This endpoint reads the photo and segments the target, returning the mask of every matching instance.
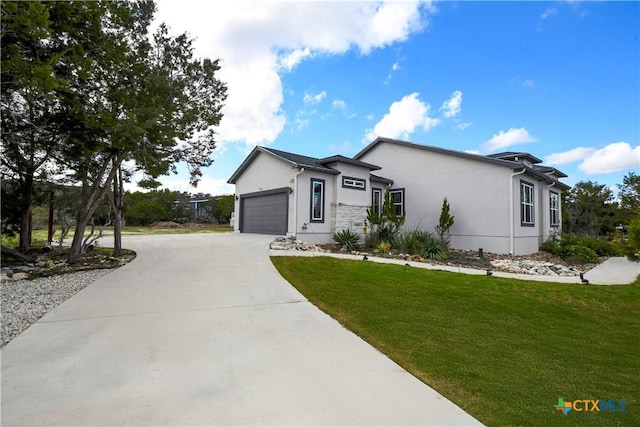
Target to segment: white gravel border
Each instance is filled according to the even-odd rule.
[[[15,281],[8,279],[2,281],[0,289],[2,300],[0,321],[2,325],[0,348],[3,347],[47,313],[84,288],[107,274],[111,273],[115,269],[97,269],[70,273],[39,278],[32,280],[23,280]]]

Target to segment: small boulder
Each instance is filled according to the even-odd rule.
[[[28,274],[24,272],[17,272],[19,273],[14,273],[11,277],[13,281],[18,281],[26,279],[29,277],[29,274]]]

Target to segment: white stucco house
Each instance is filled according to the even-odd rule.
[[[405,231],[417,228],[433,232],[438,221],[444,197],[448,199],[455,222],[451,230],[451,244],[453,248],[477,250],[481,248],[489,252],[520,255],[537,252],[539,245],[561,228],[561,191],[570,187],[558,180],[567,175],[554,168],[541,165],[542,161],[529,153],[507,152],[485,156],[386,138],[378,138],[352,158],[338,155],[320,159],[263,147],[256,147],[227,181],[236,186],[235,219],[234,229],[239,232],[297,236],[300,240],[318,243],[332,242],[331,233],[346,228],[361,232],[365,224],[367,206],[380,207],[385,189],[389,189],[398,213],[406,212]]]

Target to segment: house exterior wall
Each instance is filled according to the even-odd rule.
[[[332,232],[347,229],[361,234],[365,224],[367,214],[366,211],[371,202],[371,184],[369,178],[370,173],[369,169],[341,162],[329,165],[342,173],[335,177],[336,181],[336,197],[333,207],[333,217]],[[346,187],[343,184],[345,179],[364,180],[365,188],[363,189]]]
[[[556,186],[541,185],[541,193],[540,200],[542,221],[540,231],[541,231],[539,244],[543,243],[561,231],[562,205],[561,200],[562,190]],[[559,200],[558,207],[558,226],[551,226],[550,201],[550,196],[551,192],[555,192],[558,196]]]
[[[366,210],[370,202],[370,186],[368,169],[340,162],[327,165],[340,171],[340,175],[335,175],[313,171],[306,171],[298,176],[298,201],[297,223],[295,233],[299,239],[313,243],[333,243],[332,235],[335,231],[348,228],[354,231],[361,232],[366,218]],[[311,179],[321,179],[325,181],[324,222],[311,222]],[[365,190],[346,188],[342,187],[343,177],[365,180]]]
[[[370,202],[370,193],[369,170],[365,168],[343,163],[331,164],[334,168],[340,170],[341,174],[337,175],[311,170],[298,170],[281,160],[261,152],[244,171],[235,183],[237,195],[288,187],[292,190],[289,198],[287,234],[296,234],[300,240],[315,243],[332,243],[332,235],[336,230],[350,228],[354,231],[361,231],[366,217],[366,210]],[[311,185],[312,179],[322,180],[324,184],[324,200],[323,221],[319,222],[311,220],[312,195]],[[349,177],[365,181],[365,190],[342,188],[342,177]],[[236,213],[240,213],[240,201],[236,199],[234,209]],[[236,220],[234,224],[234,231],[240,231],[240,221]]]
[[[297,178],[296,189],[294,189],[294,197],[297,193],[294,203],[297,203],[297,220],[290,230],[294,234],[301,240],[312,243],[327,243],[332,241],[331,236],[332,231],[331,224],[332,223],[331,216],[332,212],[331,207],[335,202],[335,187],[336,175],[309,170],[306,170],[299,174]],[[312,179],[324,180],[324,199],[323,222],[315,222],[311,220],[311,208],[312,204],[311,193],[311,185]]]
[[[260,153],[251,164],[237,180],[235,184],[237,200],[235,200],[234,209],[236,217],[234,224],[234,231],[240,231],[240,222],[239,218],[240,206],[239,196],[249,193],[274,189],[284,187],[292,187],[294,182],[294,178],[297,171],[284,162],[266,154]],[[294,195],[290,194],[288,207],[288,234],[293,228],[295,208],[294,203]]]
[[[545,197],[541,195],[540,184],[535,178],[525,175],[514,175],[514,171],[507,167],[452,155],[382,142],[358,159],[382,167],[379,173],[394,180],[393,188],[404,188],[406,219],[403,232],[418,228],[434,233],[440,216],[443,199],[447,198],[456,221],[450,231],[451,244],[454,248],[476,250],[480,248],[488,252],[521,254],[536,253],[543,233],[541,201]],[[536,197],[534,204],[534,226],[521,225],[520,200],[520,179],[533,184]]]

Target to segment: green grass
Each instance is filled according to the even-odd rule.
[[[628,286],[588,286],[520,281],[483,276],[475,276],[359,261],[339,260],[327,257],[273,257],[272,261],[282,275],[314,304],[436,390],[489,426],[531,425],[535,426],[640,425],[640,281]],[[554,409],[560,396],[567,401],[585,399],[625,399],[627,410],[623,412],[570,412],[566,417]]]
[[[197,226],[193,226],[182,228],[160,228],[136,226],[131,226],[123,227],[122,234],[128,234],[138,235],[147,234],[181,234],[204,233],[209,233],[232,232],[233,228],[228,225],[230,224],[198,224]],[[112,234],[112,228],[110,228],[108,233]]]
[[[183,234],[221,232],[232,232],[234,229],[227,224],[200,224],[193,226],[183,228],[165,229],[138,226],[123,227],[122,232],[123,235],[170,234]],[[41,247],[47,243],[47,230],[37,229],[32,231],[32,247]],[[19,244],[19,235],[9,236],[3,234],[1,237],[2,245],[9,247],[17,247]],[[66,236],[65,241],[67,245],[71,244],[74,234],[73,227]],[[113,227],[105,227],[104,232],[104,236],[113,236]],[[58,242],[60,235],[59,230],[54,233],[54,243]],[[88,235],[89,229],[84,234]],[[95,232],[97,234],[99,230],[97,228]]]

